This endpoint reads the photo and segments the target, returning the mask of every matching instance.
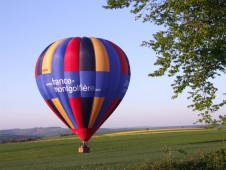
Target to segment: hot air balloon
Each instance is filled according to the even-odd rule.
[[[112,42],[104,39],[91,37],[92,38],[84,37],[74,37],[59,40],[49,45],[41,54],[36,62],[35,73],[36,82],[39,90],[46,103],[61,121],[74,133],[78,135],[83,142],[83,146],[88,147],[87,143],[100,126],[106,121],[122,100],[128,88],[130,77],[130,68],[128,58],[121,48]]]

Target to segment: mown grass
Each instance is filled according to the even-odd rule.
[[[168,148],[173,155],[175,160],[180,159],[183,155],[181,151],[185,152],[190,155],[196,154],[200,152],[204,154],[218,149],[224,147],[224,140],[226,140],[226,130],[205,130],[203,129],[194,131],[190,130],[178,129],[173,131],[167,131],[159,130],[158,134],[155,130],[155,133],[147,130],[148,133],[137,133],[129,131],[130,135],[126,132],[125,135],[116,135],[116,132],[102,133],[98,133],[90,140],[91,153],[87,154],[79,154],[77,151],[80,141],[76,136],[63,136],[47,138],[33,142],[16,143],[6,144],[0,144],[0,169],[59,169],[136,169],[141,166],[144,162],[157,161],[163,159],[165,156],[165,148]],[[118,132],[122,134],[124,132]]]

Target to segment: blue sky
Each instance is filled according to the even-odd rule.
[[[150,23],[143,23],[134,19],[134,15],[129,12],[129,9],[117,10],[106,10],[101,7],[106,2],[102,0],[95,1],[91,0],[76,1],[72,0],[59,1],[47,0],[22,0],[18,1],[12,0],[4,0],[0,2],[0,66],[1,70],[0,75],[0,129],[40,127],[58,126],[65,127],[59,119],[55,116],[44,102],[37,88],[34,75],[34,69],[37,58],[47,45],[61,38],[91,36],[110,40],[120,46],[125,52],[129,58],[131,69],[131,82],[127,93],[124,99],[114,113],[105,123],[102,127],[123,127],[146,126],[159,126],[190,125],[198,119],[197,114],[186,107],[190,102],[186,99],[187,95],[183,94],[176,100],[171,99],[172,93],[170,85],[174,80],[167,77],[153,78],[146,76],[152,71],[157,68],[153,64],[156,58],[155,52],[151,49],[140,46],[141,42],[152,38],[152,34],[161,29],[161,28]],[[225,78],[221,77],[215,81],[220,90],[218,94],[221,96],[225,85]],[[224,107],[220,113],[225,112]]]

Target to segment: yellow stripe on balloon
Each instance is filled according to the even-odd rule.
[[[92,128],[95,121],[99,113],[101,108],[104,101],[104,97],[95,97],[94,96],[93,101],[92,109],[89,122],[88,128]]]
[[[61,115],[67,123],[68,123],[71,128],[75,128],[74,127],[67,115],[60,102],[58,98],[54,98],[53,100],[52,98],[52,101],[56,108],[57,108]]]
[[[51,68],[52,58],[56,48],[59,44],[60,43],[64,40],[62,39],[60,40],[59,40],[52,44],[48,49],[45,54],[44,59],[43,57],[42,70],[42,74],[46,74],[51,73]]]
[[[91,37],[90,39],[91,39],[94,49],[95,55],[96,67],[96,71],[105,71],[109,72],[110,71],[110,67],[109,58],[106,50],[104,46],[101,42],[101,41],[95,38]]]

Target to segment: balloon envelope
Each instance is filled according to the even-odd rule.
[[[88,141],[96,131],[112,113],[120,103],[126,92],[130,81],[130,69],[128,59],[122,49],[110,41],[98,38],[74,37],[59,40],[51,44],[42,52],[37,61],[35,69],[35,74],[37,85],[42,96],[47,104],[58,117],[61,121],[84,141]]]

